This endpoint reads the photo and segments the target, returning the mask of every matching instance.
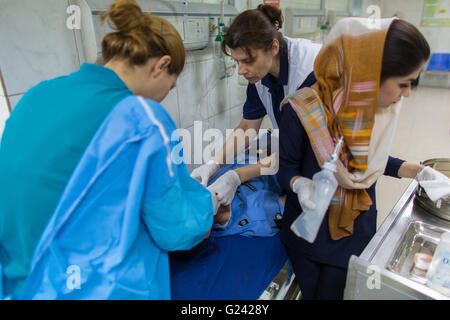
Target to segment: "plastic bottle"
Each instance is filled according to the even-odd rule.
[[[440,241],[435,251],[431,264],[427,273],[427,285],[432,288],[440,292],[445,295],[450,296],[450,232],[445,232],[440,236]]]
[[[324,163],[322,170],[313,175],[313,196],[316,207],[312,210],[303,211],[291,225],[291,230],[298,236],[311,243],[315,241],[319,229],[332,198],[337,188],[338,184],[334,176],[334,172],[336,172],[336,164],[343,141],[342,137],[336,146],[334,151],[330,158],[330,160]]]

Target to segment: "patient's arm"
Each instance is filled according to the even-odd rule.
[[[220,205],[216,214],[214,217],[214,224],[225,225],[229,220],[231,216],[231,207],[230,205],[224,206],[225,205]]]

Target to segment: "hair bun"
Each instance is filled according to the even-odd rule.
[[[179,75],[183,69],[185,61],[185,52],[183,43],[181,37],[178,32],[172,24],[166,20],[158,16],[153,16],[143,12],[136,0],[114,0],[109,9],[102,17],[102,23],[106,18],[113,31],[105,35],[101,40],[103,62],[106,63],[114,59],[125,60],[131,65],[143,65],[151,58],[157,58],[168,55],[172,58],[167,68],[168,73]]]
[[[283,18],[281,10],[279,8],[269,5],[264,5],[262,4],[258,5],[257,10],[261,11],[270,21],[274,27],[278,30],[283,27],[282,26],[283,22]]]
[[[102,18],[104,19],[109,18],[113,22],[114,26],[110,26],[117,31],[122,33],[126,33],[137,28],[141,27],[145,22],[146,15],[142,12],[141,8],[138,3],[134,0],[115,0],[112,4],[109,10]]]

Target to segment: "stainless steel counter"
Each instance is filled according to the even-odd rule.
[[[439,235],[445,231],[450,231],[450,222],[432,215],[427,212],[414,202],[417,182],[413,180],[372,239],[359,257],[352,256],[349,263],[344,299],[450,299],[450,298],[427,286],[425,280],[409,275],[409,269],[411,265],[411,256],[414,250],[427,250],[433,252],[439,240]]]

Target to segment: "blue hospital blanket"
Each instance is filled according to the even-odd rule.
[[[211,237],[203,242],[203,247],[192,256],[188,258],[181,258],[170,254],[170,264],[172,299],[179,300],[257,300],[267,287],[283,267],[287,260],[287,254],[278,234],[271,237],[248,237],[237,235],[222,237]]]
[[[178,252],[169,254],[171,281],[172,299],[179,300],[257,300],[283,267],[288,258],[285,248],[280,239],[279,230],[276,225],[274,218],[277,213],[283,214],[283,207],[278,200],[281,190],[274,176],[263,176],[249,181],[256,190],[252,190],[242,184],[238,189],[231,205],[232,211],[232,217],[226,227],[220,229],[215,224],[209,238],[188,252]],[[227,171],[256,161],[248,152],[242,154],[243,164],[239,161],[225,166],[211,179],[210,183]],[[245,218],[249,221],[245,226],[238,226],[239,221]],[[266,217],[263,219],[257,218],[262,215]],[[271,143],[269,138],[266,143]]]

